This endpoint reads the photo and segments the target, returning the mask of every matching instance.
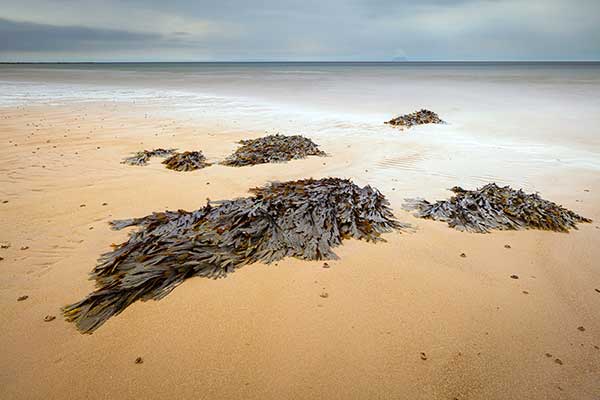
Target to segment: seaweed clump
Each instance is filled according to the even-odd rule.
[[[206,162],[206,158],[201,151],[187,151],[182,153],[175,153],[162,162],[164,163],[168,169],[179,171],[190,171],[204,168],[212,164]]]
[[[147,164],[151,157],[165,157],[174,153],[176,149],[168,149],[158,148],[151,150],[145,150],[134,153],[134,155],[126,158],[121,162],[125,164],[139,166],[143,166]]]
[[[267,163],[276,163],[285,162],[294,159],[302,159],[312,155],[319,156],[326,156],[325,152],[321,151],[313,141],[300,135],[288,136],[277,134],[249,140],[242,140],[237,143],[243,145],[234,152],[221,163],[229,166],[243,166]]]
[[[331,248],[340,245],[343,239],[352,238],[375,242],[384,240],[380,234],[408,226],[396,221],[384,196],[370,185],[361,188],[350,181],[337,178],[327,178],[318,180],[311,179],[272,184],[250,190],[252,196],[233,200],[210,202],[203,208],[190,212],[180,210],[155,213],[141,218],[112,221],[113,230],[138,225],[138,230],[131,233],[128,240],[102,256],[90,275],[96,282],[97,289],[82,300],[63,308],[65,319],[74,323],[82,333],[91,333],[112,316],[118,314],[137,300],[161,299],[186,279],[193,276],[220,278],[244,265],[259,262],[271,263],[286,257],[314,260],[338,258]]]
[[[421,109],[421,110],[408,114],[402,115],[385,122],[385,124],[389,124],[393,126],[404,127],[408,128],[412,127],[416,125],[429,124],[440,124],[445,122],[439,118],[438,114],[429,110]]]
[[[450,190],[456,194],[448,200],[438,201],[432,204],[423,199],[407,199],[403,209],[410,210],[417,210],[414,216],[447,222],[450,227],[463,231],[482,233],[487,233],[493,230],[507,230],[536,229],[563,232],[567,232],[571,229],[577,229],[577,223],[591,222],[591,220],[581,216],[553,202],[543,199],[537,194],[528,194],[521,190],[515,190],[507,186],[501,187],[492,182],[476,190],[466,190],[456,186]]]

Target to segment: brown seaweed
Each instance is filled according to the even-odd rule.
[[[134,153],[134,155],[126,158],[121,162],[129,165],[143,166],[147,164],[151,157],[165,157],[175,152],[176,149],[168,149],[158,148],[151,150],[145,150]]]
[[[412,127],[416,125],[429,124],[439,124],[444,123],[437,114],[429,110],[423,109],[412,113],[399,116],[385,122],[385,124],[389,124],[393,126],[404,127],[408,128]]]
[[[385,196],[370,186],[360,188],[349,180],[334,178],[317,180],[311,179],[272,184],[250,190],[252,196],[233,200],[210,202],[203,208],[190,212],[180,210],[154,213],[145,217],[111,222],[113,229],[138,226],[125,243],[113,246],[113,250],[101,256],[90,277],[96,282],[97,289],[82,301],[63,307],[65,320],[73,322],[82,333],[91,333],[109,319],[137,300],[161,299],[186,279],[193,276],[220,278],[242,266],[257,262],[271,263],[289,257],[311,260],[325,260],[338,258],[331,248],[341,245],[343,239],[352,238],[375,242],[382,241],[381,233],[408,227],[395,220]]]
[[[205,157],[201,151],[187,151],[182,153],[175,153],[162,162],[164,163],[168,169],[179,171],[190,171],[204,168],[211,165],[211,164],[207,162]]]
[[[319,156],[326,156],[325,152],[321,151],[313,141],[300,135],[288,136],[277,134],[249,140],[242,140],[237,143],[243,145],[221,163],[230,166],[243,166],[267,163],[280,163],[295,159],[302,159],[312,155]]]
[[[537,194],[528,194],[521,190],[515,190],[507,186],[501,187],[493,183],[471,191],[456,187],[450,190],[456,194],[448,200],[438,201],[432,204],[423,199],[406,199],[403,209],[416,211],[415,217],[426,218],[447,222],[450,227],[463,231],[482,233],[487,233],[493,230],[507,230],[536,229],[563,232],[567,232],[571,229],[577,229],[577,224],[592,221],[553,202],[543,199]]]

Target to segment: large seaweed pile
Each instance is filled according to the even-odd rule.
[[[408,114],[402,115],[385,122],[385,124],[389,124],[393,126],[404,127],[408,128],[412,127],[416,125],[429,124],[439,124],[444,122],[439,117],[437,114],[429,110],[421,109],[421,110]]]
[[[151,150],[145,150],[134,153],[134,155],[126,158],[121,162],[125,164],[140,166],[143,166],[147,164],[151,157],[165,157],[174,153],[176,149],[168,149],[159,148]]]
[[[492,183],[471,191],[456,187],[450,190],[456,194],[448,200],[438,201],[432,204],[423,199],[407,199],[403,209],[417,211],[415,215],[422,218],[427,218],[447,222],[449,226],[459,230],[480,233],[487,233],[494,229],[501,230],[535,229],[567,232],[571,229],[577,229],[576,223],[592,221],[561,206],[542,198],[537,194],[528,194],[520,190],[514,190],[508,186],[502,187]]]
[[[196,276],[219,278],[244,265],[260,261],[270,263],[288,256],[311,260],[337,258],[332,248],[340,245],[343,239],[352,238],[375,242],[382,240],[381,233],[406,227],[394,219],[387,200],[380,192],[369,186],[361,188],[350,181],[337,178],[311,179],[272,184],[251,190],[252,196],[228,201],[212,202],[197,211],[172,211],[156,213],[145,217],[111,222],[114,229],[121,229],[130,226],[139,226],[138,230],[131,233],[129,239],[101,257],[90,275],[96,282],[97,289],[80,302],[64,307],[65,320],[74,322],[81,332],[91,333],[112,316],[118,314],[136,300],[160,299],[189,277]]]
[[[175,153],[162,162],[164,163],[168,169],[179,171],[190,171],[204,168],[212,164],[206,162],[206,158],[201,151],[187,151],[182,153]]]
[[[301,159],[311,155],[322,156],[326,155],[313,141],[300,135],[287,136],[277,134],[250,140],[243,140],[238,143],[243,145],[221,163],[230,166],[243,166],[267,163],[275,163],[288,161],[294,159]]]

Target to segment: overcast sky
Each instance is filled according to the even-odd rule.
[[[358,61],[404,59],[411,60],[600,60],[600,0],[423,0],[417,1],[395,0],[157,0],[0,0],[0,61],[183,61],[354,60]]]

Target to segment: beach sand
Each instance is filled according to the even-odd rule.
[[[203,151],[210,161],[218,161],[235,149],[237,139],[262,136],[265,132],[219,131],[185,121],[155,116],[138,106],[92,102],[58,106],[26,106],[0,109],[0,180],[0,240],[11,246],[0,250],[0,399],[127,399],[131,398],[292,399],[598,399],[600,387],[600,175],[586,170],[547,174],[536,182],[543,196],[595,220],[568,234],[534,231],[500,232],[484,235],[457,232],[438,222],[419,220],[401,210],[402,199],[417,194],[413,186],[403,188],[401,169],[394,180],[378,180],[374,172],[375,145],[360,138],[317,140],[330,156],[243,168],[216,166],[184,174],[166,170],[157,158],[144,168],[119,164],[122,158],[137,150],[165,147]],[[82,298],[94,288],[87,276],[99,255],[126,239],[127,232],[110,231],[108,221],[169,209],[197,209],[209,198],[215,200],[247,195],[247,189],[271,181],[330,176],[347,177],[362,185],[370,183],[387,195],[398,219],[415,225],[415,232],[385,234],[388,243],[370,244],[351,239],[335,250],[341,258],[323,269],[323,263],[286,259],[274,265],[252,264],[221,280],[191,278],[161,301],[137,302],[91,335],[82,335],[62,319],[59,308]],[[396,155],[396,164],[405,165],[419,149],[387,142],[385,152]],[[424,179],[421,194],[433,199],[449,197],[445,187],[430,187]],[[45,315],[57,316],[54,321],[44,322]]]

